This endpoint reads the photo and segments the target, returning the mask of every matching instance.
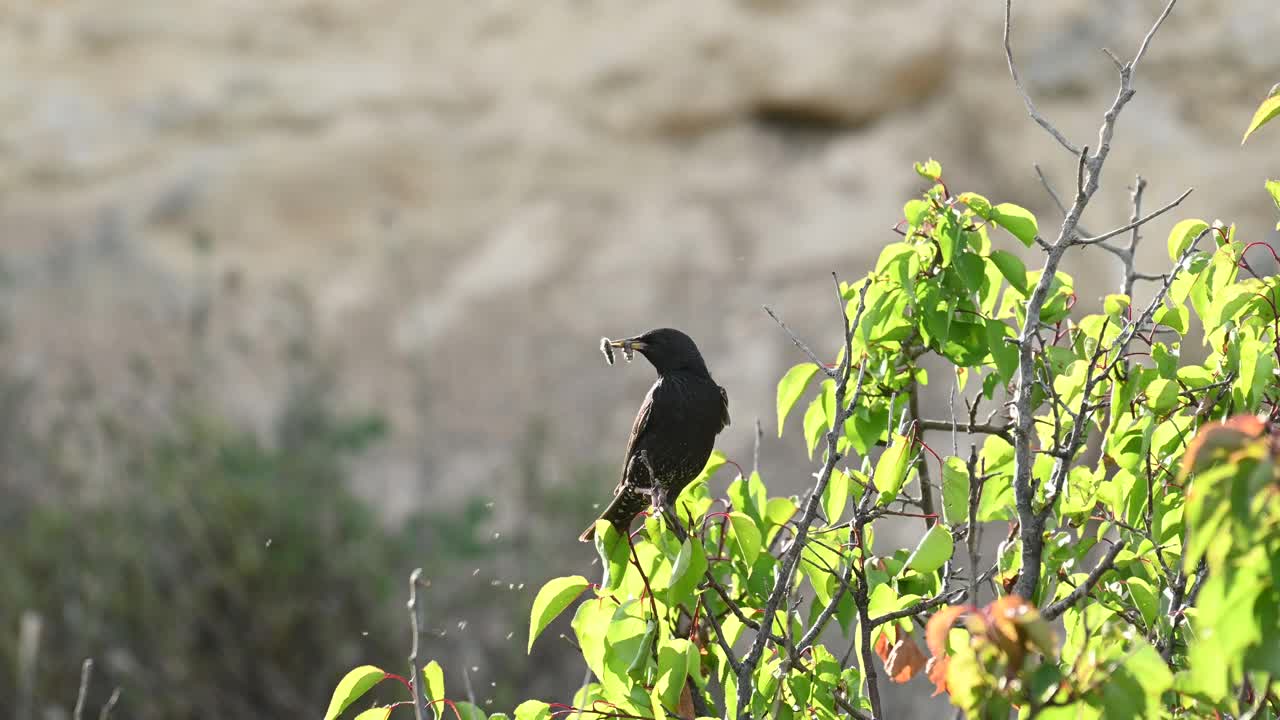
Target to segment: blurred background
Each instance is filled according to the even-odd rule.
[[[0,4],[0,695],[22,720],[69,717],[84,656],[96,659],[90,711],[120,685],[119,718],[319,717],[340,674],[358,663],[402,669],[410,640],[404,606],[410,569],[425,568],[432,656],[443,663],[452,696],[471,695],[491,713],[531,696],[564,700],[583,677],[570,643],[550,632],[526,658],[527,610],[540,583],[557,574],[592,573],[593,551],[575,539],[612,488],[629,425],[653,373],[644,363],[606,367],[596,342],[670,324],[689,331],[730,393],[734,423],[720,439],[730,458],[750,459],[754,417],[763,421],[762,470],[775,492],[797,492],[811,472],[798,434],[777,441],[773,406],[776,378],[800,356],[759,307],[767,302],[822,353],[839,345],[829,272],[851,279],[867,271],[920,181],[911,162],[939,158],[949,187],[1031,207],[1048,234],[1060,220],[1031,167],[1038,162],[1064,193],[1074,180],[1074,160],[1028,119],[1009,79],[1000,45],[1002,3],[941,0],[546,0],[221,0],[6,0]],[[1245,240],[1276,240],[1263,177],[1278,174],[1275,137],[1237,145],[1249,116],[1280,73],[1280,17],[1272,0],[1187,1],[1179,4],[1137,74],[1138,93],[1119,123],[1103,186],[1085,221],[1093,231],[1125,223],[1134,172],[1148,177],[1148,209],[1196,187],[1183,207],[1149,226],[1144,267],[1165,269],[1164,233],[1181,216],[1236,221]],[[1016,2],[1014,48],[1028,91],[1076,144],[1091,144],[1117,81],[1102,46],[1128,57],[1163,4],[1158,0]],[[1119,277],[1102,254],[1071,257],[1083,303],[1115,290]],[[929,694],[921,681],[894,694],[899,710]]]

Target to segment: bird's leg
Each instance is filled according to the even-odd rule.
[[[652,507],[658,508],[660,512],[665,506],[666,499],[664,489],[659,481],[658,482],[652,465],[645,450],[641,450],[638,457],[647,470],[650,486],[641,490],[649,495]]]

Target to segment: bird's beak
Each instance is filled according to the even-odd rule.
[[[612,340],[608,343],[613,347],[623,349],[635,349],[642,350],[646,348],[647,344],[638,337],[634,337],[620,340]]]

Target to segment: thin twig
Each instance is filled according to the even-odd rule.
[[[1130,220],[1133,226],[1129,241],[1126,250],[1126,257],[1121,257],[1124,261],[1124,276],[1122,281],[1121,294],[1132,297],[1133,285],[1137,276],[1135,263],[1136,259],[1136,248],[1141,238],[1140,229],[1136,222],[1141,213],[1143,195],[1147,182],[1141,175],[1137,175],[1131,193],[1131,205],[1132,211]]]
[[[87,658],[83,661],[80,678],[79,689],[73,711],[72,720],[82,720],[83,713],[92,673],[93,663],[92,658]]]
[[[1177,206],[1182,202],[1193,192],[1193,188],[1189,188],[1174,200],[1149,214],[1122,226],[1093,237],[1080,237],[1076,242],[1086,245],[1095,244],[1138,228]]]
[[[841,298],[839,309],[844,327],[844,349],[839,367],[831,376],[837,381],[835,387],[837,415],[826,435],[826,460],[806,503],[804,512],[796,527],[794,540],[782,558],[779,571],[765,605],[761,625],[766,630],[757,634],[738,672],[737,705],[737,717],[745,720],[753,687],[752,675],[762,658],[774,618],[783,597],[789,587],[810,527],[816,518],[820,499],[841,456],[838,450],[838,440],[843,434],[844,423],[861,390],[866,368],[865,362],[861,363],[853,393],[854,400],[846,406],[846,396],[852,376],[852,339],[865,310],[865,299],[869,283],[862,286],[855,315],[851,324],[836,279],[837,293]],[[795,344],[812,357],[812,353],[766,305],[765,310],[791,337]]]
[[[823,372],[829,377],[836,378],[836,371],[829,367],[814,354],[812,350],[782,321],[768,305],[761,306],[765,311],[787,334],[795,345]]]
[[[111,714],[119,700],[121,693],[121,688],[117,686],[112,692],[107,701],[100,710],[99,716],[99,720],[109,720]]]
[[[1012,0],[1006,0],[1003,40],[1008,67],[1017,90],[1024,102],[1028,113],[1033,120],[1053,136],[1066,150],[1074,155],[1081,154],[1079,150],[1054,126],[1039,112],[1024,87],[1017,72],[1012,53],[1010,37],[1011,33],[1011,8]]]
[[[1087,147],[1076,149],[1035,110],[1018,77],[1009,42],[1011,23],[1011,0],[1006,0],[1004,32],[1006,55],[1012,79],[1033,118],[1078,157],[1076,196],[1066,212],[1056,240],[1048,245],[1044,264],[1039,280],[1026,301],[1024,325],[1018,339],[1018,372],[1013,404],[1014,470],[1013,487],[1022,543],[1022,568],[1012,592],[1034,603],[1041,576],[1045,521],[1048,511],[1040,512],[1034,507],[1035,489],[1032,477],[1033,444],[1036,440],[1033,395],[1039,384],[1036,374],[1034,338],[1038,335],[1041,324],[1041,314],[1059,265],[1067,249],[1079,241],[1079,220],[1100,185],[1101,172],[1109,155],[1116,122],[1121,112],[1134,94],[1132,83],[1133,71],[1149,46],[1152,38],[1177,1],[1171,0],[1145,37],[1133,60],[1119,67],[1120,85],[1113,103],[1104,114],[1098,133],[1098,147],[1091,155]]]
[[[1104,556],[1082,582],[1066,596],[1050,604],[1042,610],[1042,615],[1047,619],[1051,620],[1055,619],[1090,592],[1104,574],[1113,568],[1116,559],[1120,552],[1124,550],[1127,545],[1122,541],[1116,541]]]
[[[407,605],[410,621],[412,637],[411,653],[408,658],[412,677],[411,686],[413,693],[415,716],[416,720],[426,720],[431,714],[425,686],[425,664],[422,658],[422,642],[425,635],[425,609],[418,596],[417,592],[421,582],[422,568],[417,568],[409,576],[409,598]]]
[[[989,423],[967,423],[960,422],[954,423],[946,421],[931,419],[917,419],[920,428],[924,430],[930,430],[945,431],[955,429],[966,433],[992,435],[1000,437],[1011,444],[1014,437],[1010,434],[1008,425],[997,425]]]

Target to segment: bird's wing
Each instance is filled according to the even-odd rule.
[[[649,390],[634,420],[624,456],[622,477],[615,491],[616,495],[626,483],[630,475],[630,466],[634,459],[633,456],[640,439],[649,427],[655,395],[659,390],[661,383],[660,379]]]
[[[728,398],[727,391],[722,386],[718,386],[718,388],[722,403],[722,416],[721,414],[722,425],[721,430],[729,426],[731,422],[728,406]]]

